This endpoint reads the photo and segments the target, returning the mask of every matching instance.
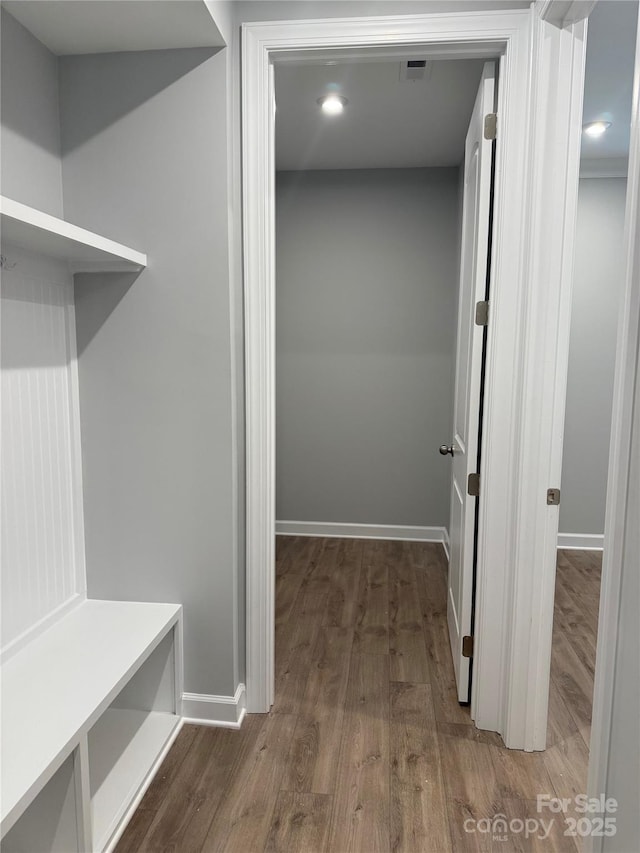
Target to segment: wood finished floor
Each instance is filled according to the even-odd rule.
[[[276,649],[276,701],[269,715],[248,715],[240,731],[185,725],[116,848],[116,853],[140,853],[144,851],[268,853],[347,853],[468,851],[577,851],[560,820],[545,841],[516,834],[502,842],[487,834],[464,832],[464,820],[502,813],[509,819],[536,817],[536,794],[569,797],[585,792],[601,561],[597,552],[559,551],[547,751],[531,754],[505,749],[498,734],[479,731],[472,725],[468,710],[457,704],[446,622],[446,561],[440,545],[421,543],[282,537],[277,540]]]

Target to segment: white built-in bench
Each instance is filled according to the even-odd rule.
[[[170,604],[85,600],[4,662],[1,669],[1,828],[3,853],[23,851],[109,851],[180,727],[181,663],[181,606]]]

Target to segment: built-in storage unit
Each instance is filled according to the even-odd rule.
[[[3,559],[1,805],[2,850],[11,853],[45,851],[102,851],[110,848],[132,807],[181,724],[182,609],[179,604],[87,600],[85,580],[80,432],[72,272],[137,273],[148,263],[144,254],[15,201],[2,198],[2,349]]]
[[[206,3],[98,4],[81,0],[77,3],[3,4],[2,174],[5,197],[0,197],[2,292],[2,518],[1,765],[0,816],[3,853],[110,851],[182,723],[182,603],[161,603],[152,578],[133,594],[118,590],[112,597],[136,597],[136,601],[87,598],[80,397],[77,352],[86,341],[76,342],[75,288],[100,287],[122,296],[122,288],[145,288],[146,253],[126,245],[130,231],[119,223],[117,207],[112,225],[122,243],[64,218],[65,193],[56,55],[220,46],[223,42]],[[104,197],[98,191],[85,213],[89,219],[104,208]],[[136,560],[122,547],[118,560],[135,576]],[[116,166],[124,150],[113,148],[111,165]],[[103,157],[95,169],[109,166]]]
[[[180,724],[180,689],[181,609],[179,605],[85,600],[2,664],[2,850],[7,852],[51,850],[80,851],[106,849],[147,778]]]

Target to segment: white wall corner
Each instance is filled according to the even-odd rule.
[[[182,715],[184,723],[236,729],[240,728],[246,712],[246,685],[240,682],[233,696],[186,693],[182,693]]]

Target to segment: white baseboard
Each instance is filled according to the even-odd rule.
[[[310,536],[332,538],[336,537],[343,538],[379,539],[409,541],[438,542],[443,543],[446,551],[448,544],[448,534],[445,527],[356,524],[320,522],[276,521],[276,535]]]
[[[202,694],[182,693],[182,716],[185,723],[239,729],[246,713],[246,690],[245,685],[240,683],[233,696],[219,696]]]
[[[598,550],[602,550],[604,543],[604,534],[582,534],[558,533],[558,540],[557,547],[563,549]]]

